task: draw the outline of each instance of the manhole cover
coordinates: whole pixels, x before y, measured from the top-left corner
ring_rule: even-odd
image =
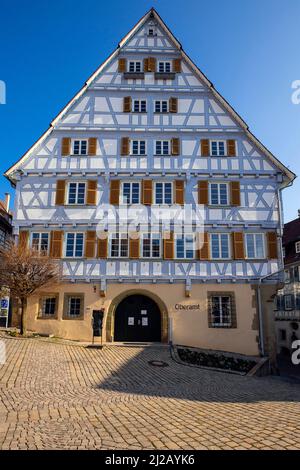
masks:
[[[163,361],[153,360],[151,361],[149,361],[148,364],[153,366],[160,367],[168,367],[169,365],[169,364]]]

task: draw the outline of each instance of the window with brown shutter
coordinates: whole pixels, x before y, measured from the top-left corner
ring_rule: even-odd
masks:
[[[177,204],[184,205],[184,181],[182,180],[177,180],[174,182],[175,188],[175,203]]]
[[[201,142],[201,155],[206,157],[209,156],[210,156],[210,149],[209,140],[207,139],[202,139]]]
[[[127,137],[122,137],[121,142],[121,154],[122,156],[126,156],[130,154],[130,139]]]
[[[119,73],[123,73],[126,72],[126,67],[127,63],[125,58],[120,58],[118,61],[118,71]]]
[[[178,156],[180,153],[180,142],[179,138],[172,138],[171,141],[171,154],[174,156]]]
[[[245,259],[244,240],[244,236],[243,232],[236,232],[232,233],[232,242],[233,254],[233,258],[236,260]]]
[[[173,59],[173,72],[176,73],[180,73],[181,71],[181,59],[179,58],[175,59]]]
[[[267,232],[267,236],[268,254],[268,259],[277,259],[278,257],[277,235],[277,233],[275,232]]]
[[[87,189],[87,198],[86,200],[88,205],[96,205],[97,193],[97,181],[95,180],[88,180]]]
[[[123,102],[123,112],[127,113],[131,112],[132,108],[132,100],[131,96],[126,96],[128,97],[124,97]]]
[[[88,139],[88,155],[90,156],[94,156],[96,155],[97,147],[97,138],[93,137]]]
[[[86,232],[85,243],[85,257],[88,258],[94,258],[95,256],[95,251],[96,235],[96,231],[88,231]]]
[[[21,248],[25,250],[27,247],[28,249],[29,237],[29,231],[27,230],[22,230],[19,234],[19,236],[18,243]]]
[[[231,156],[232,157],[236,156],[236,141],[234,140],[227,140],[227,156]]]
[[[120,197],[120,180],[112,180],[110,183],[110,204],[115,205],[119,205]]]
[[[65,203],[65,195],[66,181],[64,180],[57,180],[56,185],[56,195],[55,204],[58,205],[64,205]]]
[[[240,183],[239,181],[235,181],[230,183],[231,202],[231,205],[234,206],[239,206],[241,205],[240,196]]]
[[[208,181],[198,181],[198,204],[208,205],[209,201],[209,186]]]
[[[60,258],[62,257],[63,245],[63,238],[64,232],[62,231],[53,231],[51,232],[50,249],[50,256],[54,258]]]
[[[61,152],[62,156],[69,156],[71,153],[71,138],[68,138],[64,137],[63,139],[62,137],[62,145]]]
[[[163,240],[164,254],[164,259],[169,260],[175,259],[174,258],[174,233],[172,232],[168,232],[167,234],[166,232]]]
[[[210,258],[209,236],[209,234],[208,232],[204,232],[200,234],[199,235],[198,241],[199,243],[198,255],[200,260],[209,260]]]
[[[148,72],[149,62],[148,58],[144,58],[144,72]]]
[[[153,201],[153,185],[152,180],[143,180],[142,183],[142,204],[147,205],[151,205]]]
[[[144,59],[144,72],[155,72],[156,70],[156,58],[152,57],[149,57]]]
[[[140,240],[139,236],[136,236],[139,234],[130,234],[129,239],[129,257],[132,259],[137,259],[139,258],[140,246]]]
[[[169,112],[172,113],[177,113],[178,111],[178,99],[175,97],[170,97],[169,102]]]
[[[100,238],[98,238],[97,245],[97,257],[102,259],[106,259],[108,256],[108,239],[107,234],[106,232],[102,232],[100,235]]]

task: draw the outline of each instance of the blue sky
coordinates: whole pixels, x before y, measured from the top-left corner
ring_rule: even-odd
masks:
[[[6,82],[7,89],[7,105],[0,105],[0,122],[1,144],[0,170],[1,174],[24,153],[48,126],[52,119],[79,89],[88,77],[116,46],[118,42],[151,6],[155,8],[182,44],[185,50],[248,124],[252,132],[287,166],[296,173],[300,175],[300,106],[292,103],[292,82],[300,79],[299,45],[300,41],[300,0],[215,0],[211,2],[196,0],[134,0],[105,2],[100,0],[16,0],[1,2],[0,33],[1,54],[0,79]],[[296,179],[292,188],[284,190],[285,222],[296,218],[300,205],[300,180]],[[6,191],[13,191],[5,178],[0,176],[0,200]]]

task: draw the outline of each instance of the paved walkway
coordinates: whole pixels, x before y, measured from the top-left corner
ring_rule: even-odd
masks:
[[[7,363],[0,367],[0,449],[261,449],[300,449],[300,386],[271,378],[250,378],[203,370],[178,364],[172,361],[167,348],[157,347],[144,348],[115,346],[97,350],[66,344],[56,344],[35,339],[22,339],[10,338],[5,340],[7,351]],[[147,364],[151,360],[164,360],[170,367],[160,368]]]

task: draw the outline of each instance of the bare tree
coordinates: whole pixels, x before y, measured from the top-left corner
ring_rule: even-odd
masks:
[[[9,242],[8,246],[0,249],[0,285],[9,288],[11,295],[19,299],[21,306],[21,311],[20,332],[23,336],[26,332],[26,315],[27,301],[28,297],[41,287],[46,287],[58,283],[61,277],[59,263],[45,254],[41,253],[34,249],[29,248]]]

